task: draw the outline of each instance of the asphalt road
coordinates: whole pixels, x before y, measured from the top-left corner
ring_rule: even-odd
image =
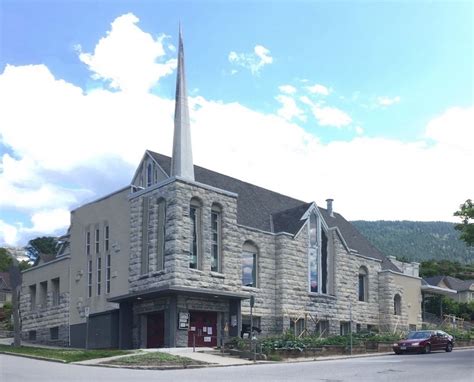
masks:
[[[469,381],[474,382],[474,349],[456,350],[451,353],[437,352],[425,355],[395,355],[322,361],[291,363],[265,364],[246,366],[222,367],[163,371],[159,370],[141,370],[108,368],[91,366],[69,365],[5,355],[0,355],[0,382],[30,381],[41,382],[66,381],[113,382],[130,381],[134,382],[145,381],[204,381],[208,382],[257,381],[320,381],[327,382],[360,381],[368,382],[375,381]]]

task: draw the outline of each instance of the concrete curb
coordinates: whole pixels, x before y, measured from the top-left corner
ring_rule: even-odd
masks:
[[[20,357],[33,359],[45,361],[60,363],[67,364],[67,362],[66,361],[50,358],[43,357],[39,356],[24,354],[17,353],[0,350],[0,354],[4,354],[12,356],[16,356]]]
[[[39,360],[73,365],[112,368],[134,369],[141,370],[170,370],[191,369],[195,369],[217,367],[223,367],[250,366],[270,364],[287,363],[318,362],[359,358],[367,358],[381,356],[396,356],[396,354],[392,352],[375,353],[367,354],[346,355],[338,356],[331,356],[312,358],[298,358],[281,361],[257,361],[253,363],[245,364],[212,364],[181,366],[144,366],[122,365],[111,365],[98,362],[105,362],[108,360],[129,356],[134,354],[116,356],[112,357],[67,363],[66,361],[37,356],[8,352],[4,351],[0,351],[0,354],[4,354],[14,356]],[[469,346],[463,347],[454,348],[453,351],[460,350],[469,350],[474,349],[474,346]],[[96,363],[84,363],[88,361],[99,361]]]

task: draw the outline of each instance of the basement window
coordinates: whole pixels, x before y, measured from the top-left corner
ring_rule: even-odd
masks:
[[[54,327],[50,328],[50,339],[53,340],[58,340],[59,336],[59,328],[57,327]]]

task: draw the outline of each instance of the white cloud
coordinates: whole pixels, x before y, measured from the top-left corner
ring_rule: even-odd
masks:
[[[27,231],[32,232],[43,232],[49,234],[55,232],[64,228],[68,226],[70,222],[70,213],[68,209],[54,208],[56,209],[46,210],[40,211],[32,215],[31,220],[33,224],[32,228],[27,229]]]
[[[295,117],[303,121],[307,120],[306,119],[303,110],[298,107],[294,99],[289,96],[285,95],[278,95],[275,100],[279,101],[282,105],[282,106],[277,112],[278,115],[289,121]]]
[[[253,75],[258,74],[264,66],[273,63],[273,59],[268,49],[261,45],[255,45],[253,53],[236,53],[235,51],[231,51],[228,56],[229,62],[233,64],[250,70]]]
[[[278,87],[279,91],[285,94],[287,94],[291,95],[295,93],[296,93],[297,89],[294,86],[290,85],[282,85]]]
[[[325,95],[326,96],[330,94],[330,90],[326,87],[320,84],[316,84],[312,86],[307,86],[306,88],[310,93],[315,94]]]
[[[401,97],[400,96],[396,96],[391,98],[386,96],[382,96],[377,98],[377,104],[380,106],[390,106],[400,102],[401,101]]]
[[[425,136],[450,147],[468,153],[474,151],[473,147],[474,137],[474,107],[468,108],[452,107],[447,110],[441,115],[430,121],[427,127]]]
[[[384,219],[451,220],[453,212],[474,190],[474,178],[465,175],[474,161],[474,151],[468,146],[473,139],[473,108],[451,108],[434,118],[426,127],[426,136],[415,142],[403,142],[392,139],[358,137],[349,141],[335,141],[324,143],[297,124],[288,120],[300,114],[297,110],[263,114],[237,103],[224,103],[197,96],[190,99],[195,163],[304,200],[321,202],[328,197],[335,197],[335,209],[350,219]],[[145,93],[131,94],[127,91],[98,90],[87,93],[79,87],[55,78],[44,65],[8,66],[0,76],[0,140],[13,154],[0,157],[0,209],[25,211],[30,221],[20,224],[7,220],[3,213],[0,222],[0,243],[23,243],[35,233],[57,232],[67,227],[69,217],[66,211],[94,197],[98,197],[127,184],[145,149],[151,149],[168,155],[171,151],[174,104],[172,100]],[[299,101],[310,107],[321,125],[342,126],[352,123],[350,116],[338,109],[314,103],[307,97],[300,97]]]
[[[159,63],[155,62],[165,57],[163,41],[168,36],[162,35],[155,40],[150,34],[143,32],[136,24],[140,21],[135,15],[129,13],[119,17],[112,22],[110,31],[97,44],[93,53],[86,53],[78,46],[80,60],[86,64],[93,73],[93,78],[108,81],[112,88],[128,91],[147,91],[161,78],[172,73],[178,63],[175,58]]]
[[[356,125],[355,130],[358,135],[362,135],[364,133],[364,129],[362,127],[358,126],[357,127]]]

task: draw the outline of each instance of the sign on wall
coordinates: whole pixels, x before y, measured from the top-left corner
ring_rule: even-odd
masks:
[[[190,314],[186,312],[180,312],[179,314],[178,329],[185,330],[187,330],[189,327],[189,322]]]

